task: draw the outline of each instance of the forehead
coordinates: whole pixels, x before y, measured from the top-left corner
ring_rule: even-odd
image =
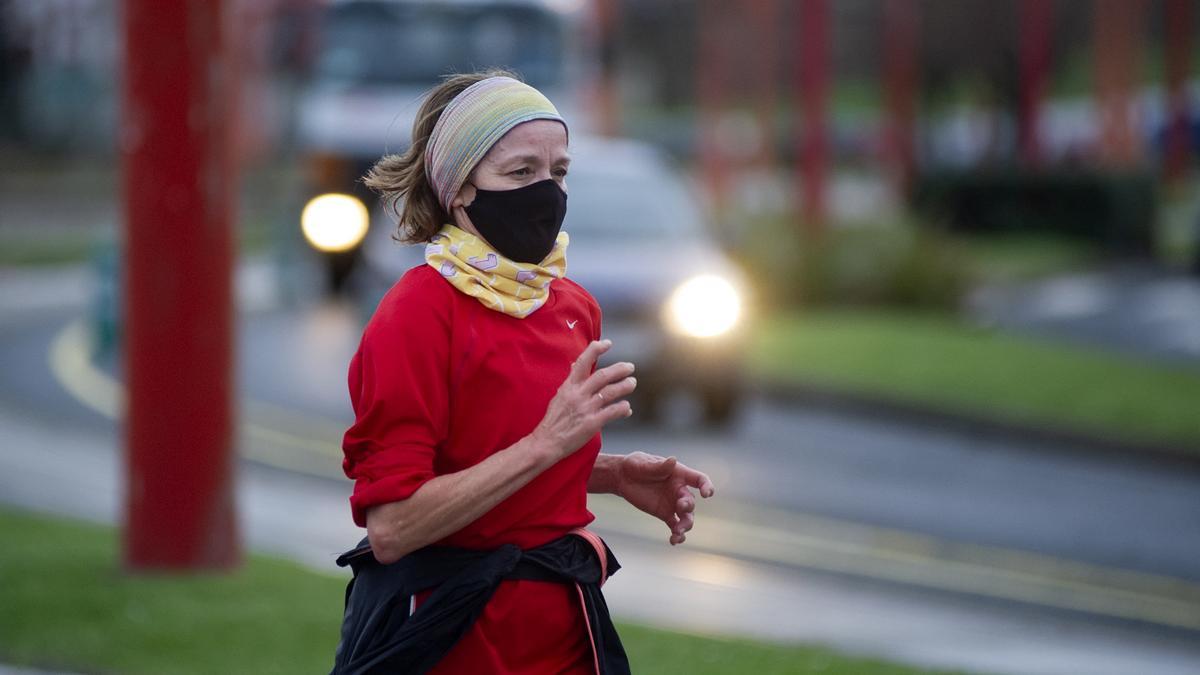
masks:
[[[511,158],[530,155],[549,155],[553,160],[567,156],[568,139],[566,129],[562,123],[552,120],[533,120],[518,125],[510,130],[490,148],[483,161],[501,162]]]

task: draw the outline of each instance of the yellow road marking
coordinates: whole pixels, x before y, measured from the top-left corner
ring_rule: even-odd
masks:
[[[123,415],[124,403],[122,388],[118,382],[92,365],[90,340],[85,321],[80,319],[69,324],[56,335],[51,344],[48,356],[49,367],[59,383],[76,399],[88,407],[111,419],[118,419]]]
[[[57,334],[51,344],[48,356],[49,367],[59,383],[79,402],[108,418],[116,420],[122,418],[124,411],[124,391],[120,382],[94,365],[90,357],[91,349],[86,322],[80,319],[69,324]],[[244,433],[254,439],[340,461],[341,453],[339,447],[253,422],[242,424]],[[278,452],[270,448],[251,449],[250,444],[243,444],[243,455],[265,463],[275,463],[283,467],[311,473],[311,462],[298,462],[293,453]],[[307,416],[301,418],[293,412],[268,404],[253,402],[248,406],[253,414],[275,417],[317,428],[328,429],[334,427],[333,421],[315,419]]]
[[[1096,565],[1024,551],[958,542],[915,533],[766,508],[738,507],[737,519],[705,514],[702,527],[689,534],[689,547],[710,553],[846,574],[1139,621],[1200,631],[1200,585],[1183,579]],[[243,456],[270,465],[319,477],[340,477],[339,424],[257,401],[245,402],[250,417],[272,419],[313,433],[308,437],[251,420],[242,425],[242,435],[256,443],[240,442]],[[118,420],[123,410],[123,388],[119,382],[93,365],[85,320],[79,319],[66,326],[53,340],[48,355],[50,369],[61,385],[78,401],[107,417]],[[598,528],[634,538],[666,541],[665,527],[653,519],[641,516],[619,499],[592,496],[588,506],[598,515]]]

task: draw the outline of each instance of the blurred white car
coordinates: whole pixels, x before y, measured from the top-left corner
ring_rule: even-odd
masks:
[[[595,296],[603,311],[603,335],[614,343],[604,362],[627,360],[636,364],[639,385],[634,404],[640,420],[655,420],[664,396],[679,387],[697,394],[707,421],[719,425],[733,417],[743,393],[742,371],[746,286],[743,276],[707,232],[702,212],[676,170],[653,147],[630,140],[571,138],[572,163],[568,180],[568,210],[563,229],[571,234],[567,275]],[[392,238],[395,228],[392,218],[377,209],[364,246],[362,273],[355,281],[367,306],[373,308],[379,297],[410,267],[424,263],[422,246],[401,247]]]

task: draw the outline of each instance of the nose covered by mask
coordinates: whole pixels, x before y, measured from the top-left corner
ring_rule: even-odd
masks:
[[[566,214],[567,195],[555,180],[547,179],[516,189],[496,191],[477,188],[474,201],[464,209],[472,223],[486,241],[501,255],[513,261],[525,263],[540,263],[552,250]]]

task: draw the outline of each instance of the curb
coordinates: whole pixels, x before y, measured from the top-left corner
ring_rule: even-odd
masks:
[[[1067,427],[1017,422],[969,412],[950,411],[871,394],[858,393],[810,383],[784,383],[758,381],[751,385],[752,390],[768,399],[838,413],[861,415],[912,426],[934,427],[962,435],[1042,446],[1038,450],[1048,450],[1065,454],[1094,457],[1101,455],[1108,458],[1132,462],[1149,462],[1200,474],[1200,448],[1155,441],[1139,441],[1105,436]]]

